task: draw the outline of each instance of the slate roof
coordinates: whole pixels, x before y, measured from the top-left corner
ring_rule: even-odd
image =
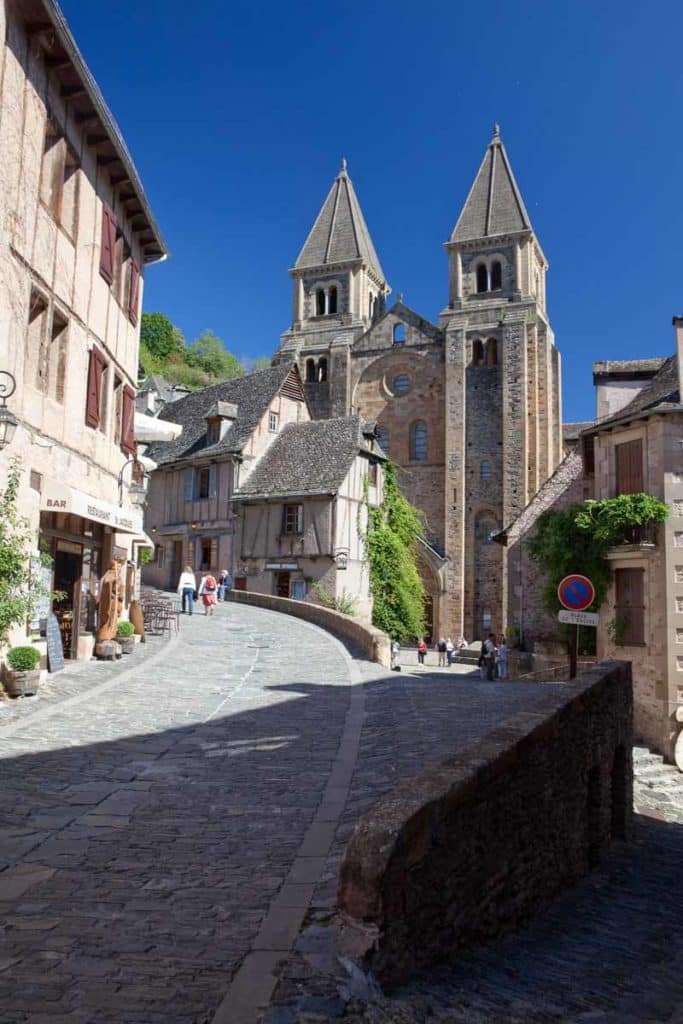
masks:
[[[154,375],[145,379],[138,389],[138,395],[140,395],[152,392],[157,394],[160,401],[165,403],[177,401],[180,398],[188,394],[188,389],[181,386],[174,385],[161,376]]]
[[[365,423],[359,416],[287,424],[237,492],[235,498],[293,496],[336,493],[346,476],[356,456],[361,452],[373,452],[368,434],[374,434],[374,424]],[[385,459],[380,449],[374,448],[375,457]]]
[[[585,433],[592,433],[603,428],[632,418],[651,411],[671,409],[677,409],[681,407],[681,397],[679,387],[677,355],[674,355],[665,360],[658,372],[636,395],[629,403],[613,415],[599,421],[593,427],[588,429]]]
[[[295,264],[296,269],[335,263],[363,258],[380,281],[386,281],[351,180],[348,176],[345,159],[310,232]]]
[[[594,383],[602,376],[606,376],[614,378],[635,378],[653,376],[660,370],[666,361],[666,357],[655,357],[646,359],[624,360],[609,360],[594,362],[592,367]]]
[[[580,453],[572,450],[560,463],[552,474],[542,485],[530,501],[515,519],[494,537],[496,541],[504,543],[514,540],[529,530],[538,519],[573,483],[581,478],[583,474],[583,459]]]
[[[449,241],[456,242],[510,233],[526,229],[531,231],[531,223],[512,171],[506,151],[496,126],[493,137],[486,151],[481,165]]]
[[[171,442],[152,444],[145,454],[161,466],[191,458],[201,454],[239,453],[273,399],[291,372],[298,378],[298,370],[291,364],[283,364],[228,381],[222,382],[192,393],[163,409],[158,418],[172,421],[182,425],[183,431],[179,438]],[[234,403],[237,407],[237,417],[227,430],[223,438],[208,448],[206,444],[207,414],[219,402]]]
[[[563,440],[567,443],[578,442],[579,436],[581,433],[593,426],[594,421],[582,421],[578,422],[572,422],[563,424],[562,428],[563,436]]]

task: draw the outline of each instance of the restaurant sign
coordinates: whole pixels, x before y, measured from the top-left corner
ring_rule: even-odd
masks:
[[[143,528],[142,516],[138,513],[112,504],[54,480],[46,479],[43,484],[40,507],[42,511],[48,511],[72,514],[109,526],[115,531],[140,534]]]

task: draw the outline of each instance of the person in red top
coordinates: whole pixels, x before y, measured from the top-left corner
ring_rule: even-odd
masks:
[[[417,648],[418,660],[419,664],[424,664],[425,660],[425,656],[427,652],[428,648],[424,638],[420,638],[417,644]]]

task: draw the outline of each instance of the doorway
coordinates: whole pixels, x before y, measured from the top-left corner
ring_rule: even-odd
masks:
[[[289,598],[290,594],[290,572],[275,572],[275,594],[279,597]]]
[[[170,583],[172,588],[174,586],[184,568],[182,564],[183,552],[183,541],[173,541],[172,554],[171,576]]]
[[[67,658],[72,658],[76,656],[74,652],[78,634],[78,628],[74,628],[74,603],[75,587],[82,575],[82,547],[72,543],[58,541],[54,557],[54,590],[60,592],[64,595],[61,600],[55,602],[54,612],[60,627],[64,652]]]

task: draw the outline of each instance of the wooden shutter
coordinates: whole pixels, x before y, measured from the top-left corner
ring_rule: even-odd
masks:
[[[618,627],[618,636],[622,644],[644,644],[644,570],[635,568],[628,568],[615,570],[615,610]]]
[[[218,543],[217,538],[211,539],[210,558],[210,568],[214,569],[217,568],[218,562]]]
[[[90,352],[90,356],[87,387],[85,421],[88,426],[96,429],[100,424],[100,413],[104,360],[98,349],[93,347]]]
[[[217,465],[211,463],[209,475],[209,498],[216,498],[217,494]]]
[[[138,320],[139,294],[140,272],[139,266],[134,258],[131,258],[130,271],[131,276],[130,279],[129,300],[128,309],[128,316],[131,323],[136,327]]]
[[[193,468],[187,468],[184,473],[184,501],[188,502],[193,500],[194,480],[194,472]]]
[[[125,386],[123,390],[122,405],[121,432],[121,438],[120,447],[124,453],[131,455],[135,453],[136,447],[134,422],[135,404],[135,393],[130,387]]]
[[[103,202],[102,215],[101,246],[100,255],[100,273],[110,286],[113,282],[114,258],[117,228],[115,215],[109,205]]]
[[[615,446],[616,482],[616,489],[617,495],[639,493],[643,491],[643,462],[642,439],[638,439]]]

